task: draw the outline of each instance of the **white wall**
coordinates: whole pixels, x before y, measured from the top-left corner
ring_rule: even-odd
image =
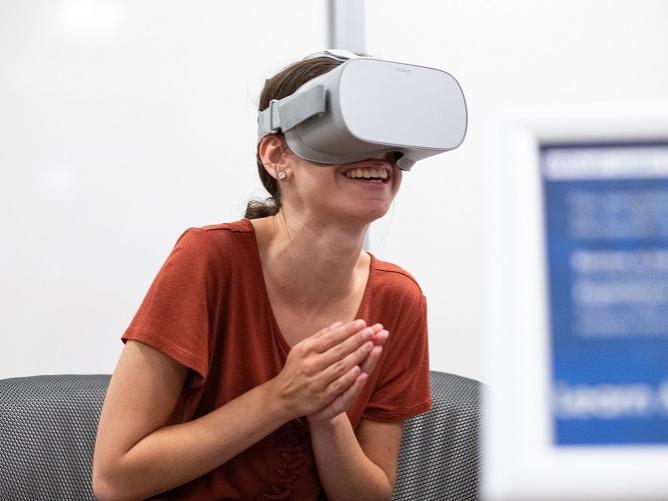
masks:
[[[367,51],[374,56],[446,69],[460,81],[467,99],[470,120],[466,140],[459,149],[421,162],[406,176],[392,215],[379,222],[371,242],[382,249],[382,255],[404,266],[416,276],[429,300],[430,347],[433,368],[484,380],[481,351],[483,321],[482,316],[485,279],[481,271],[483,256],[483,163],[486,153],[485,129],[494,113],[505,107],[538,107],[562,103],[609,102],[612,108],[615,101],[668,99],[668,2],[660,0],[617,0],[604,2],[591,0],[507,0],[500,2],[477,0],[430,1],[366,0]]]
[[[237,2],[208,1],[0,0],[0,289],[0,321],[3,330],[0,354],[0,377],[54,373],[110,373],[122,348],[119,338],[133,316],[150,283],[183,228],[239,218],[249,196],[262,193],[254,168],[255,102],[263,81],[286,63],[322,48],[326,42],[326,2],[310,0]],[[508,0],[504,1],[366,0],[367,51],[379,57],[445,68],[458,78],[467,97],[471,122],[466,141],[459,150],[422,162],[407,176],[392,213],[373,226],[371,248],[379,257],[395,261],[416,275],[429,299],[432,368],[481,379],[482,294],[482,163],[486,145],[481,134],[489,117],[499,108],[569,102],[668,98],[668,32],[665,28],[668,4],[662,1],[554,1]]]
[[[74,0],[0,0],[0,322],[2,326],[0,377],[55,373],[111,373],[122,347],[120,339],[159,268],[185,228],[240,218],[250,196],[263,193],[255,169],[256,101],[265,79],[297,58],[323,48],[326,42],[326,5],[324,1],[292,0],[289,9],[281,2],[166,1]]]

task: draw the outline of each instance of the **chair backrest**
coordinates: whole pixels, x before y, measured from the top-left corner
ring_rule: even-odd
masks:
[[[99,416],[110,378],[109,375],[52,375],[15,378],[0,380],[0,482],[0,497],[3,501],[34,500],[95,500],[92,488],[92,459]]]
[[[430,375],[433,405],[431,411],[406,421],[402,438],[394,496],[394,500],[470,501],[479,499],[480,444],[480,393],[482,384],[478,381],[451,374],[432,371]]]
[[[91,485],[93,452],[100,412],[110,379],[110,375],[51,375],[14,378],[0,380],[0,499],[4,501],[33,501],[62,499],[95,500]],[[395,500],[449,500],[464,501],[478,499],[478,480],[479,456],[478,435],[479,409],[478,394],[480,382],[454,375],[431,372],[431,383],[433,402],[432,411],[407,421],[401,443]]]

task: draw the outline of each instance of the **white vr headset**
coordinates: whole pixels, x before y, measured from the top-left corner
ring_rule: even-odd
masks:
[[[396,165],[403,170],[410,170],[415,161],[457,148],[463,141],[467,126],[467,111],[463,92],[454,77],[444,71],[432,68],[365,57],[344,50],[330,50],[308,57],[329,57],[343,62],[338,67],[305,83],[291,95],[279,100],[272,100],[268,108],[258,113],[258,141],[268,134],[282,132],[291,150],[300,157],[313,162],[329,164],[345,164],[363,160],[384,152],[400,152]]]

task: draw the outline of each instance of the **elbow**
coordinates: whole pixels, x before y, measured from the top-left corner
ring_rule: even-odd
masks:
[[[393,480],[389,480],[388,485],[388,489],[387,489],[385,498],[389,501],[393,500],[395,490],[396,488],[396,476]]]
[[[114,501],[118,498],[111,485],[102,479],[97,475],[93,475],[92,484],[93,492],[95,496],[98,501]]]
[[[110,481],[111,476],[108,471],[101,470],[101,468],[94,464],[93,468],[92,485],[93,493],[98,501],[125,501],[133,498],[128,497],[127,487],[122,486],[117,482]]]
[[[388,480],[387,482],[383,482],[381,485],[377,486],[377,488],[374,492],[372,499],[375,501],[391,501],[394,493],[394,482]]]
[[[92,488],[95,498],[99,501],[107,501],[113,499],[111,490],[102,473],[99,463],[97,451],[95,451],[92,468]]]
[[[379,501],[391,501],[393,496],[393,490],[389,490],[387,491],[382,491],[378,493],[378,497],[376,499]]]
[[[391,501],[392,499],[393,493],[393,489],[390,488],[389,490],[383,489],[376,493],[376,495],[375,499],[379,501]]]
[[[120,488],[104,480],[97,478],[94,475],[92,484],[93,492],[97,500],[98,501],[128,501],[137,498],[129,497],[127,492],[122,492]]]

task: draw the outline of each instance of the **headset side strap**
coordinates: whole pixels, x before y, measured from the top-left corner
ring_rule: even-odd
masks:
[[[316,85],[309,90],[288,96],[278,101],[272,100],[269,107],[258,113],[258,140],[267,134],[280,131],[284,132],[290,129],[309,118],[319,113],[324,113],[326,109],[326,91],[324,85]]]

